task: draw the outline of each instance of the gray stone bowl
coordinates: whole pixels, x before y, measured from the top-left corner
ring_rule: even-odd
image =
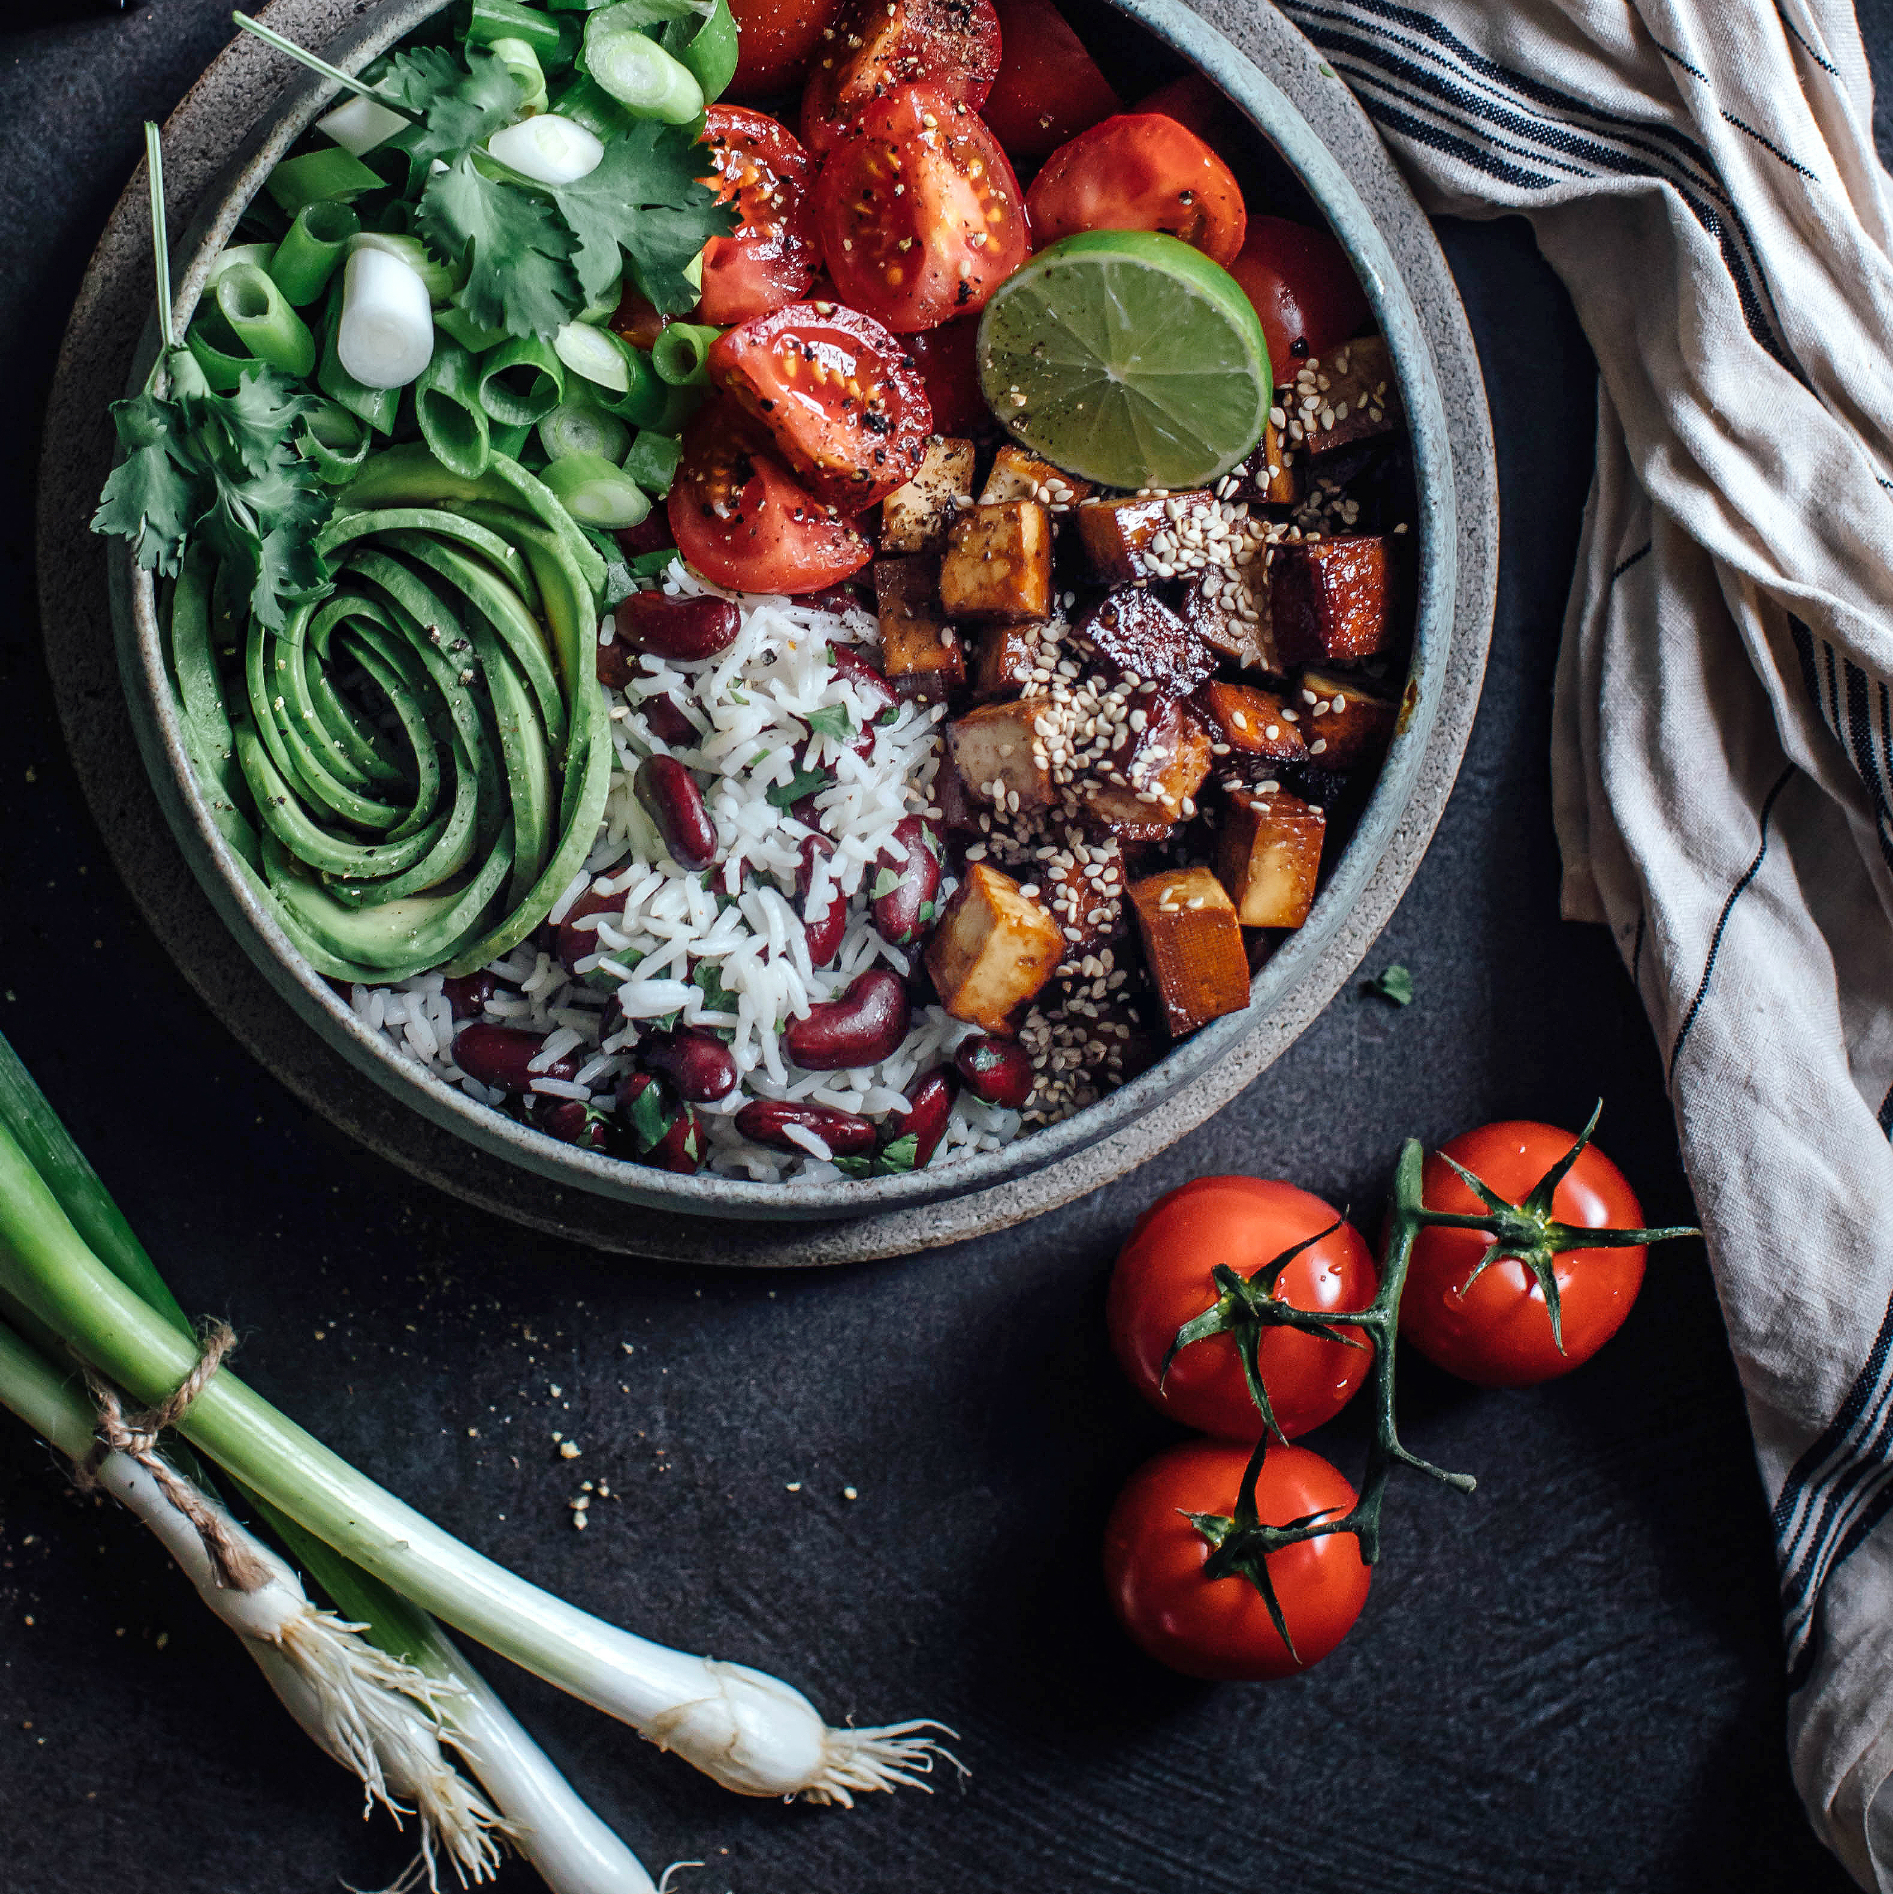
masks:
[[[394,1056],[305,963],[246,884],[210,819],[182,749],[150,578],[84,526],[112,452],[102,413],[108,390],[140,384],[156,350],[142,172],[115,209],[75,309],[49,414],[49,437],[80,445],[42,473],[40,564],[51,670],[80,775],[125,876],[181,966],[250,1048],[311,1103],[406,1168],[523,1221],[616,1251],[735,1262],[813,1263],[897,1253],[966,1238],[1053,1208],[1128,1170],[1200,1124],[1273,1060],[1346,982],[1412,877],[1451,786],[1476,704],[1493,611],[1497,506],[1483,390],[1461,307],[1431,231],[1350,94],[1279,14],[1238,0],[1111,0],[1216,82],[1287,160],[1350,252],[1391,347],[1409,418],[1419,499],[1417,617],[1405,716],[1371,801],[1304,926],[1255,976],[1249,1010],[1213,1023],[1137,1080],[1071,1119],[942,1170],[863,1182],[766,1184],[707,1176],[684,1178],[574,1150],[491,1111]],[[331,100],[335,89],[246,41],[216,60],[166,128],[172,212],[193,218],[174,254],[180,329],[195,305],[207,268],[268,171]],[[347,70],[372,57],[440,7],[440,0],[277,0],[269,21]],[[115,703],[103,672],[101,589],[124,693]],[[145,780],[126,754],[132,735]]]

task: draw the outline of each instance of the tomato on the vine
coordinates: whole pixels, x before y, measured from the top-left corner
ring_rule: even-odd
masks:
[[[899,333],[927,330],[955,316],[975,314],[1027,255],[1029,243],[1021,192],[1003,149],[979,117],[939,87],[916,85],[870,104],[851,133],[828,154],[817,183],[813,200],[828,271],[842,297]]]
[[[1266,1569],[1294,1646],[1292,1653],[1277,1631],[1260,1590],[1242,1573],[1210,1580],[1203,1572],[1213,1547],[1184,1513],[1233,1517],[1249,1457],[1247,1447],[1199,1440],[1162,1452],[1135,1472],[1118,1498],[1106,1527],[1103,1558],[1112,1608],[1128,1633],[1151,1657],[1189,1676],[1226,1680],[1263,1680],[1289,1676],[1328,1655],[1343,1640],[1365,1604],[1371,1576],[1352,1532],[1316,1536],[1266,1556]],[[1256,1509],[1262,1524],[1284,1526],[1317,1514],[1342,1515],[1355,1505],[1355,1489],[1329,1462],[1304,1447],[1273,1445],[1267,1452],[1256,1486]]]
[[[1042,250],[1063,237],[1089,230],[1153,230],[1173,235],[1227,267],[1243,246],[1246,217],[1240,189],[1228,167],[1200,137],[1175,120],[1157,114],[1131,113],[1104,120],[1060,147],[1046,162],[1026,196],[1034,246]]]
[[[1107,1316],[1113,1348],[1130,1381],[1152,1406],[1186,1425],[1223,1438],[1253,1441],[1263,1432],[1262,1418],[1248,1388],[1234,1335],[1210,1334],[1179,1349],[1165,1373],[1165,1361],[1180,1329],[1217,1303],[1221,1292],[1211,1273],[1221,1263],[1245,1279],[1295,1246],[1319,1237],[1288,1264],[1276,1284],[1277,1295],[1298,1309],[1334,1313],[1368,1308],[1379,1286],[1375,1264],[1363,1237],[1323,1200],[1284,1182],[1230,1175],[1201,1178],[1163,1196],[1138,1222],[1119,1257],[1109,1290]],[[1288,1327],[1264,1327],[1257,1345],[1257,1367],[1278,1426],[1291,1439],[1331,1419],[1359,1387],[1373,1363],[1372,1345],[1358,1328],[1340,1327],[1357,1348]]]
[[[764,432],[729,401],[718,401],[701,412],[684,432],[682,462],[666,505],[677,548],[689,565],[713,582],[741,592],[800,594],[824,590],[865,566],[873,556],[871,543],[831,509],[817,501],[778,459]]]
[[[1347,255],[1330,232],[1263,215],[1251,219],[1243,248],[1228,267],[1261,318],[1276,380],[1283,385],[1293,380],[1296,362],[1324,355],[1356,333],[1368,320],[1371,308]]]
[[[1479,1231],[1427,1228],[1417,1235],[1401,1303],[1399,1332],[1439,1367],[1480,1386],[1520,1387],[1565,1374],[1591,1357],[1619,1329],[1637,1298],[1645,1270],[1645,1247],[1572,1248],[1551,1258],[1560,1304],[1563,1352],[1557,1346],[1544,1293],[1528,1266],[1514,1258],[1493,1262],[1467,1286],[1495,1239]],[[1446,1160],[1453,1159],[1508,1202],[1521,1203],[1576,1142],[1572,1134],[1542,1123],[1507,1120],[1458,1136],[1424,1159],[1423,1200],[1426,1209],[1478,1215],[1486,1208]],[[1564,1225],[1594,1229],[1641,1229],[1642,1208],[1622,1172],[1595,1145],[1587,1145],[1552,1195],[1551,1214]]]
[[[1082,130],[1123,110],[1121,101],[1053,0],[994,0],[1002,35],[1002,63],[981,115],[1013,157],[1044,157]]]
[[[742,221],[732,235],[711,239],[703,254],[700,320],[722,326],[740,323],[796,300],[807,293],[821,258],[809,195],[815,162],[783,125],[762,113],[718,104],[707,111],[703,139],[711,150],[719,202],[736,201]]]
[[[936,85],[974,111],[984,104],[1001,64],[1001,33],[992,0],[851,0],[824,42],[803,93],[800,129],[804,145],[822,155],[852,129],[856,120],[874,102],[910,85]]]

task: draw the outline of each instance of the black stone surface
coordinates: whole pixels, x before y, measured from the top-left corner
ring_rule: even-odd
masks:
[[[1739,1396],[1700,1249],[1660,1260],[1624,1334],[1586,1371],[1534,1393],[1480,1395],[1412,1363],[1403,1374],[1411,1445],[1482,1480],[1475,1498],[1401,1484],[1363,1621],[1333,1658],[1292,1684],[1213,1690],[1160,1673],[1119,1638],[1100,1599],[1096,1540],[1117,1482],[1168,1435],[1116,1378],[1100,1323],[1109,1259],[1136,1212],[1164,1187],[1221,1168],[1285,1175],[1373,1217],[1400,1137],[1437,1138],[1497,1114],[1576,1122],[1603,1093],[1606,1143],[1663,1222],[1690,1211],[1649,1033],[1608,939],[1559,922],[1546,773],[1550,678],[1591,453],[1592,367],[1566,300],[1520,224],[1444,226],[1492,392],[1506,517],[1499,617],[1483,711],[1437,842],[1369,966],[1405,961],[1419,993],[1407,1011],[1348,995],[1236,1105],[1148,1170],[1007,1236],[906,1262],[778,1277],[614,1263],[525,1234],[410,1182],[313,1119],[242,1055],[149,939],[116,882],[65,763],[40,662],[29,558],[35,417],[85,255],[138,153],[138,120],[167,111],[228,34],[223,0],[156,0],[141,12],[0,33],[0,335],[17,448],[0,459],[0,1028],[15,1040],[191,1308],[226,1313],[244,1331],[244,1374],[334,1445],[493,1556],[633,1629],[780,1671],[837,1720],[936,1715],[958,1727],[970,1782],[836,1812],[740,1802],[603,1719],[496,1665],[494,1680],[646,1861],[706,1860],[682,1885],[714,1893],[951,1894],[969,1888],[1250,1894],[1250,1890],[1825,1890],[1849,1885],[1806,1828],[1787,1776],[1771,1557]],[[285,1720],[254,1670],[127,1517],[74,1494],[47,1454],[10,1423],[0,1430],[0,1888],[19,1894],[293,1894],[393,1880],[407,1846]],[[566,1508],[582,1477],[611,1484],[581,1535]],[[1356,1465],[1361,1435],[1347,1415],[1313,1443]]]

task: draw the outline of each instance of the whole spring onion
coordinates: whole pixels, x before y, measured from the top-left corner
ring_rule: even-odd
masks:
[[[660,378],[673,386],[707,386],[710,378],[706,367],[708,351],[724,331],[714,326],[673,321],[665,325],[653,344],[650,354],[652,367]]]
[[[587,399],[568,397],[537,425],[540,445],[551,462],[570,455],[593,455],[621,465],[632,446],[632,434],[629,425]]]
[[[376,231],[360,231],[348,241],[348,255],[367,249],[379,250],[404,262],[421,278],[433,305],[445,305],[459,286],[459,276],[450,266],[439,261],[417,237],[403,233]]]
[[[437,459],[452,473],[475,481],[485,473],[490,454],[489,418],[479,399],[477,373],[470,352],[444,337],[438,337],[429,363],[414,384],[416,415],[423,438]]]
[[[560,357],[538,338],[522,337],[505,342],[482,357],[479,398],[491,418],[502,425],[537,425],[565,396],[565,371]]]
[[[340,366],[365,388],[396,389],[411,383],[428,364],[435,341],[429,290],[423,277],[402,257],[380,248],[353,249],[345,264],[343,302],[335,333]]]
[[[612,1627],[532,1586],[466,1547],[359,1473],[263,1401],[227,1368],[210,1379],[179,1423],[183,1435],[249,1490],[420,1607],[671,1749],[738,1794],[792,1796],[851,1805],[856,1794],[915,1784],[938,1752],[929,1724],[913,1722],[867,1730],[829,1729],[802,1693],[752,1668],[685,1655]],[[196,1349],[92,1253],[11,1132],[0,1128],[0,1287],[71,1348],[140,1401],[162,1400],[192,1372]]]
[[[704,91],[691,71],[643,30],[649,22],[646,9],[633,0],[628,4],[606,6],[590,14],[584,35],[584,61],[590,77],[633,116],[683,125],[699,117],[705,109]]]
[[[532,181],[556,187],[570,184],[588,175],[603,160],[604,146],[598,135],[583,124],[556,112],[543,112],[491,134],[486,149],[493,159]]]
[[[630,386],[629,349],[612,331],[581,322],[564,324],[553,337],[552,347],[559,360],[568,368],[588,382],[613,394],[625,394]]]
[[[640,524],[649,514],[650,497],[622,468],[598,454],[580,452],[551,460],[540,476],[546,485],[581,525],[608,530],[620,530]]]
[[[318,300],[343,260],[348,242],[360,232],[360,219],[348,204],[327,199],[306,205],[294,216],[289,229],[265,267],[291,306],[302,308]]]
[[[406,117],[370,98],[358,97],[349,98],[316,121],[316,129],[353,157],[359,158],[408,128],[410,122]]]
[[[527,40],[510,36],[491,41],[490,48],[520,85],[520,96],[516,110],[524,117],[544,112],[548,102],[547,83],[534,48]]]
[[[316,342],[306,323],[296,314],[273,279],[252,263],[240,263],[220,273],[214,291],[216,306],[235,335],[254,357],[294,377],[306,376],[316,365]]]

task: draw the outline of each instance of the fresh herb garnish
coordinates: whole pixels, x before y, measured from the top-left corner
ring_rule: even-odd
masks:
[[[803,770],[795,773],[788,782],[775,785],[767,789],[765,798],[768,803],[781,810],[789,810],[795,803],[832,785],[834,779],[829,772],[818,770]]]
[[[703,992],[706,1011],[735,1013],[738,1008],[738,997],[721,982],[719,961],[704,960],[700,962],[693,976],[693,983]]]
[[[807,714],[805,720],[812,734],[843,740],[855,735],[855,726],[847,706],[840,704],[822,706]]]
[[[676,1114],[666,1108],[660,1085],[654,1082],[643,1086],[632,1101],[629,1110],[629,1123],[641,1151],[647,1151],[655,1147],[669,1131]]]
[[[870,893],[870,900],[878,901],[897,891],[902,884],[903,876],[899,871],[883,866],[879,871]]]
[[[465,155],[428,183],[415,214],[416,233],[442,258],[467,270],[467,280],[455,300],[470,322],[516,335],[551,336],[575,314],[584,302],[570,259],[572,237],[545,196],[486,175]]]
[[[1370,995],[1384,999],[1399,1007],[1405,1007],[1413,1001],[1415,988],[1411,974],[1403,964],[1394,963],[1379,975],[1363,983],[1363,990]]]
[[[918,1134],[910,1132],[888,1144],[872,1156],[837,1156],[832,1161],[843,1174],[855,1179],[909,1173],[915,1168],[918,1155]]]

